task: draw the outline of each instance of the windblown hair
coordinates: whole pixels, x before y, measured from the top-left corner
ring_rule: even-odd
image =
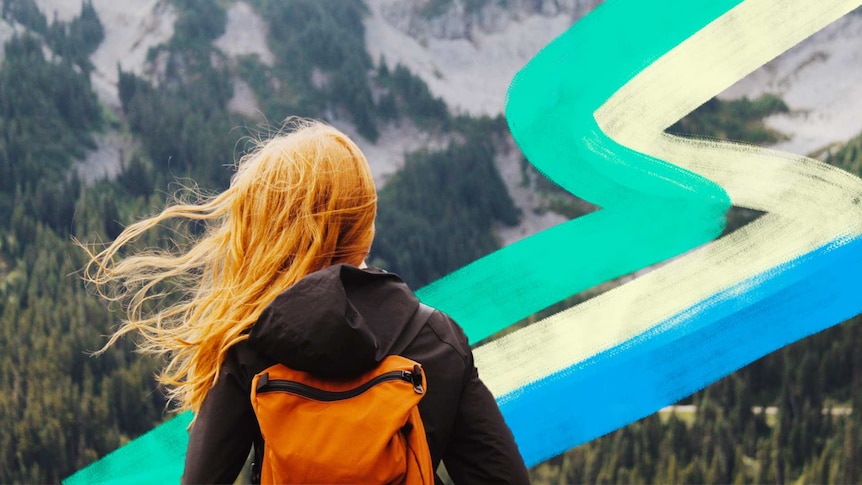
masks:
[[[360,265],[369,251],[374,234],[377,194],[368,164],[360,150],[344,133],[318,122],[303,121],[292,131],[261,143],[257,149],[242,159],[227,191],[198,203],[174,203],[157,215],[129,226],[110,244],[98,254],[85,247],[91,259],[83,274],[102,297],[124,304],[126,318],[102,350],[107,349],[123,335],[137,330],[141,337],[138,350],[167,356],[167,364],[157,378],[167,389],[168,398],[181,408],[197,412],[219,374],[219,369],[229,348],[248,337],[243,332],[256,322],[263,310],[277,295],[308,274],[337,263]],[[203,221],[207,229],[185,251],[148,250],[125,256],[127,245],[155,226],[174,218]],[[174,304],[164,304],[167,288],[180,299]]]

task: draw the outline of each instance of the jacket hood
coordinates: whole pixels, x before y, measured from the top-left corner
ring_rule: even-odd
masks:
[[[397,275],[374,269],[361,269],[348,265],[335,265],[308,275],[278,296],[264,311],[250,332],[249,342],[258,351],[291,368],[327,377],[351,377],[371,369],[393,351],[406,327],[419,306],[419,302],[407,285]]]

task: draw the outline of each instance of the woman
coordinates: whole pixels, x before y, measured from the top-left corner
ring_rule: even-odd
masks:
[[[321,376],[354,377],[388,355],[402,355],[422,364],[429,387],[419,406],[435,468],[442,460],[455,483],[525,483],[529,479],[512,436],[487,388],[479,380],[465,334],[451,319],[436,310],[419,328],[410,328],[420,303],[398,276],[377,270],[362,269],[374,235],[377,195],[370,169],[361,151],[347,136],[326,124],[300,121],[291,133],[272,138],[242,160],[228,190],[205,202],[171,205],[156,216],[130,226],[106,249],[93,257],[86,274],[104,296],[127,303],[127,319],[106,345],[112,345],[121,335],[137,330],[143,337],[142,350],[167,356],[167,365],[158,378],[180,410],[194,411],[183,482],[191,483],[232,482],[241,469],[253,443],[261,447],[261,436],[249,398],[252,376],[276,362]],[[180,254],[140,253],[115,260],[122,248],[148,230],[174,217],[205,222],[206,232]],[[185,297],[170,305],[161,300],[166,293]],[[116,289],[107,295],[102,288]]]

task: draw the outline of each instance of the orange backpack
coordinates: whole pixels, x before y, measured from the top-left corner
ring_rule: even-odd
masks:
[[[260,463],[260,483],[315,483],[434,484],[434,474],[424,428],[417,405],[426,391],[426,382],[420,365],[410,359],[393,355],[387,357],[374,369],[354,379],[344,380],[324,379],[277,364],[256,375],[252,383],[251,400],[265,444],[262,457],[255,457]]]

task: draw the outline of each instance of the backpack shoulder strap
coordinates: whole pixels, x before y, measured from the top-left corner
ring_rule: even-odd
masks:
[[[432,307],[421,302],[420,301],[419,306],[412,319],[417,323],[420,328],[426,323],[431,316],[436,310]]]
[[[391,351],[395,354],[399,354],[413,341],[436,310],[430,306],[420,302],[418,307],[408,322],[405,326],[404,330],[393,345]]]

